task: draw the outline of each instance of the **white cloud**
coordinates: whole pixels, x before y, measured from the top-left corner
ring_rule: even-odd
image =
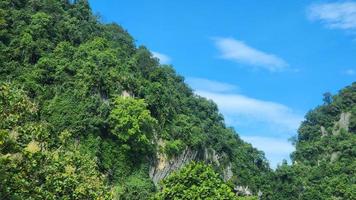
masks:
[[[158,52],[152,51],[151,52],[154,58],[155,57],[159,59],[161,64],[169,64],[171,62],[171,58],[168,56],[164,54]]]
[[[282,139],[270,137],[252,136],[241,136],[242,139],[250,143],[254,144],[254,147],[258,148],[258,149],[263,151],[267,154],[282,154],[286,153],[289,154],[296,149],[294,147],[287,139]]]
[[[241,136],[242,139],[252,144],[256,148],[263,151],[270,162],[272,168],[276,168],[277,164],[281,163],[281,158],[288,158],[289,156],[295,149],[293,145],[285,139],[275,138],[271,137],[251,136]]]
[[[319,20],[329,28],[335,29],[354,30],[356,29],[356,2],[354,2],[348,1],[350,2],[346,2],[326,3],[314,4],[308,7],[308,15],[309,19],[314,20]]]
[[[236,40],[232,38],[214,38],[215,44],[219,50],[222,58],[234,61],[240,63],[249,65],[266,69],[272,71],[279,71],[289,66],[283,59],[275,55],[264,52],[249,46],[242,41]]]
[[[186,79],[186,80],[189,85],[196,90],[200,90],[216,92],[229,92],[234,91],[238,89],[238,87],[234,85],[226,83],[223,83],[216,81],[200,78],[190,77]]]
[[[302,115],[291,108],[285,105],[275,102],[267,101],[249,97],[238,93],[234,89],[233,85],[199,78],[193,78],[194,81],[188,81],[188,83],[197,82],[199,83],[190,85],[196,90],[195,93],[212,100],[218,105],[220,112],[224,115],[226,123],[230,126],[234,126],[242,139],[250,143],[256,148],[265,152],[266,157],[270,162],[272,168],[276,168],[277,164],[280,163],[284,159],[289,160],[290,153],[294,151],[293,145],[288,142],[288,138],[294,135],[302,120],[304,119]],[[253,137],[250,133],[254,133]],[[209,85],[206,87],[203,85]]]
[[[235,124],[242,120],[244,123],[257,122],[267,123],[268,124],[276,129],[281,130],[292,132],[295,132],[303,119],[303,117],[301,116],[292,109],[282,104],[274,102],[267,101],[256,99],[242,95],[238,94],[225,94],[213,92],[205,91],[199,91],[199,90],[195,92],[201,96],[211,99],[217,104],[220,110],[227,118],[228,122]]]
[[[351,76],[356,74],[356,71],[352,69],[348,69],[342,72],[345,73],[343,74],[350,75]]]

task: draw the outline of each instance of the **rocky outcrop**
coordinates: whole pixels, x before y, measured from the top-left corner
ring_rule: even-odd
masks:
[[[129,91],[123,90],[121,94],[122,97],[133,97],[133,96]]]
[[[323,137],[327,136],[328,134],[324,126],[321,126],[320,129],[322,136]]]
[[[173,172],[173,171],[178,170],[187,164],[192,161],[202,161],[210,164],[220,169],[222,173],[221,174],[224,181],[230,180],[233,176],[232,164],[229,160],[227,154],[223,152],[218,154],[214,149],[210,148],[205,148],[200,151],[194,150],[187,147],[181,154],[175,157],[169,159],[164,153],[157,153],[155,160],[151,164],[149,172],[150,177],[157,187],[159,182]],[[253,195],[252,191],[250,190],[248,186],[235,186],[234,190],[237,196],[249,196]],[[158,146],[164,147],[165,143],[162,139],[158,139],[157,142]],[[261,196],[263,192],[259,192],[258,195]]]
[[[333,152],[330,157],[330,162],[334,162],[337,161],[341,154],[341,152],[339,151],[335,151],[337,152]]]
[[[223,169],[223,177],[224,181],[226,181],[230,180],[233,176],[232,167],[231,168],[231,163],[229,162],[227,166]]]
[[[225,153],[218,154],[214,149],[210,148],[205,148],[204,151],[204,161],[210,164],[212,164],[222,169],[222,177],[224,181],[228,181],[229,180],[233,177],[232,166],[231,162],[228,161],[228,155]],[[223,164],[226,163],[228,164]]]
[[[349,126],[350,122],[351,114],[350,112],[346,112],[341,113],[339,121],[334,123],[334,125],[332,133],[334,135],[338,135],[342,129],[347,130],[345,131],[349,131]]]
[[[235,185],[234,190],[237,196],[251,196],[252,194],[252,193],[248,186],[244,187],[245,186],[236,186]]]
[[[341,130],[349,131],[349,126],[351,117],[351,113],[349,112],[343,112],[340,114],[340,118],[339,121],[334,122],[334,126],[332,128],[331,133],[328,132],[324,126],[322,126],[320,127],[321,137],[324,137],[330,134],[335,135],[341,134],[340,133]]]
[[[211,148],[204,148],[204,160],[208,163],[213,164],[219,166],[220,166],[220,160],[219,162],[220,157],[219,154],[217,154],[215,150]]]
[[[149,175],[155,185],[158,185],[159,181],[168,176],[172,172],[181,168],[188,163],[192,161],[203,161],[218,167],[222,170],[222,177],[224,181],[226,181],[232,178],[233,174],[232,168],[232,164],[229,162],[223,166],[222,163],[226,163],[228,157],[225,153],[219,154],[212,148],[205,148],[201,151],[193,150],[187,147],[181,154],[175,157],[169,159],[164,153],[157,153],[156,157],[150,166]],[[165,144],[163,140],[159,139],[158,142],[158,146],[164,146]]]
[[[171,159],[168,159],[166,155],[161,153],[158,153],[155,162],[151,165],[149,173],[150,178],[151,178],[155,185],[158,185],[159,181],[166,177],[167,176],[172,172],[182,167],[186,164],[192,161],[197,159],[198,152],[189,148],[186,148],[180,155]]]

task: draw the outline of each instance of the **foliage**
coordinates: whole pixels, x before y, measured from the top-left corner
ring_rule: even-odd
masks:
[[[151,197],[155,191],[155,187],[153,183],[149,177],[145,172],[146,172],[144,168],[141,168],[126,178],[124,182],[116,187],[116,192],[114,193],[114,197],[118,199],[129,200],[136,200],[147,199]]]
[[[154,195],[156,189],[149,177],[149,167],[157,152],[164,153],[173,160],[186,149],[195,150],[200,156],[207,149],[213,149],[219,157],[220,166],[213,163],[209,168],[200,163],[192,165],[177,173],[163,182],[163,189],[157,196],[169,194],[164,191],[180,191],[181,187],[195,198],[189,181],[199,181],[199,173],[213,176],[200,181],[202,187],[194,186],[197,195],[225,195],[229,196],[231,189],[221,181],[218,174],[223,174],[224,167],[230,164],[233,176],[229,181],[230,185],[248,186],[255,195],[261,189],[264,199],[355,199],[355,169],[356,93],[355,82],[334,96],[325,92],[323,104],[308,113],[295,138],[296,151],[292,155],[293,165],[282,164],[274,173],[270,168],[264,154],[242,140],[233,129],[227,127],[215,103],[195,94],[171,66],[161,65],[144,45],[137,47],[133,38],[118,24],[103,24],[98,17],[92,14],[88,1],[84,0],[69,1],[65,0],[1,0],[0,6],[0,186],[0,198],[15,199],[92,199],[99,198],[146,199]],[[343,113],[352,113],[348,129],[338,129],[335,124]],[[213,182],[219,186],[208,191],[205,184],[210,187]],[[125,91],[132,97],[120,97]],[[195,173],[195,178],[187,174],[189,170]],[[322,126],[328,134],[322,137]],[[159,140],[164,140],[165,145],[160,147]],[[178,180],[188,181],[186,185]]]
[[[110,113],[109,118],[109,122],[111,129],[111,133],[116,136],[119,141],[126,147],[128,151],[132,151],[143,154],[149,152],[152,147],[152,143],[154,127],[156,120],[150,116],[150,112],[146,109],[146,105],[143,99],[137,99],[126,97],[117,97],[114,101],[114,107]]]
[[[356,82],[345,88],[336,95],[331,97],[327,92],[324,96],[324,105],[318,107],[307,114],[306,119],[299,128],[298,135],[295,139],[296,150],[292,155],[293,165],[284,164],[278,167],[273,176],[273,191],[268,198],[275,199],[355,199],[356,195],[355,191],[356,183],[354,176],[356,163],[355,159],[356,155],[355,142],[356,144],[356,137],[354,123],[356,119]],[[349,124],[345,121],[342,123],[347,124],[347,129],[340,127],[339,122],[341,115],[350,114]]]
[[[71,133],[65,132],[61,133],[59,137],[53,137],[49,135],[49,131],[46,124],[42,122],[34,122],[34,117],[37,113],[36,105],[30,101],[23,91],[9,84],[4,84],[0,86],[0,99],[1,111],[0,115],[2,120],[0,132],[1,133],[0,154],[0,185],[5,186],[0,188],[0,196],[3,199],[53,199],[57,198],[70,199],[110,199],[110,190],[104,185],[105,176],[97,171],[95,161],[91,155],[82,151],[82,146],[77,144],[74,140],[66,140]],[[49,136],[53,140],[57,141],[56,145],[49,144]]]
[[[155,195],[154,199],[192,199],[236,199],[234,194],[229,186],[222,181],[217,173],[215,173],[211,166],[207,166],[202,163],[195,163],[193,162],[178,171],[173,173],[167,178],[162,181],[161,186],[161,191]]]

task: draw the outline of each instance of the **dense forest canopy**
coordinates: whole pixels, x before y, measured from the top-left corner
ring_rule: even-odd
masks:
[[[338,95],[332,96],[328,93],[324,93],[324,104],[308,112],[298,131],[298,134],[294,141],[297,150],[291,154],[293,165],[291,166],[284,164],[278,167],[274,174],[274,195],[272,199],[356,199],[356,144],[356,83],[353,84],[341,90]]]
[[[232,128],[226,127],[223,117],[214,102],[194,94],[192,90],[174,70],[172,66],[161,64],[144,45],[137,47],[132,37],[118,24],[103,24],[92,12],[87,0],[1,0],[0,5],[0,199],[200,199],[256,199],[258,194],[261,199],[356,199],[355,173],[356,83],[344,89],[337,96],[325,95],[325,104],[308,113],[295,139],[296,151],[292,154],[293,165],[282,164],[276,171],[271,170],[263,153],[242,140]],[[180,163],[179,168],[164,171],[170,163]]]

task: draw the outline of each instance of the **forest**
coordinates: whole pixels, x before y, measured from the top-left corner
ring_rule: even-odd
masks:
[[[356,82],[340,90],[339,94],[324,93],[323,104],[308,112],[295,137],[291,139],[297,150],[291,154],[292,164],[285,163],[272,170],[263,152],[242,140],[234,129],[227,126],[215,103],[194,93],[183,77],[176,73],[173,66],[161,64],[145,46],[137,46],[134,39],[121,25],[104,23],[93,13],[87,0],[1,0],[0,5],[0,199],[167,199],[269,199],[273,200],[298,199],[314,200],[335,199],[356,200]]]

